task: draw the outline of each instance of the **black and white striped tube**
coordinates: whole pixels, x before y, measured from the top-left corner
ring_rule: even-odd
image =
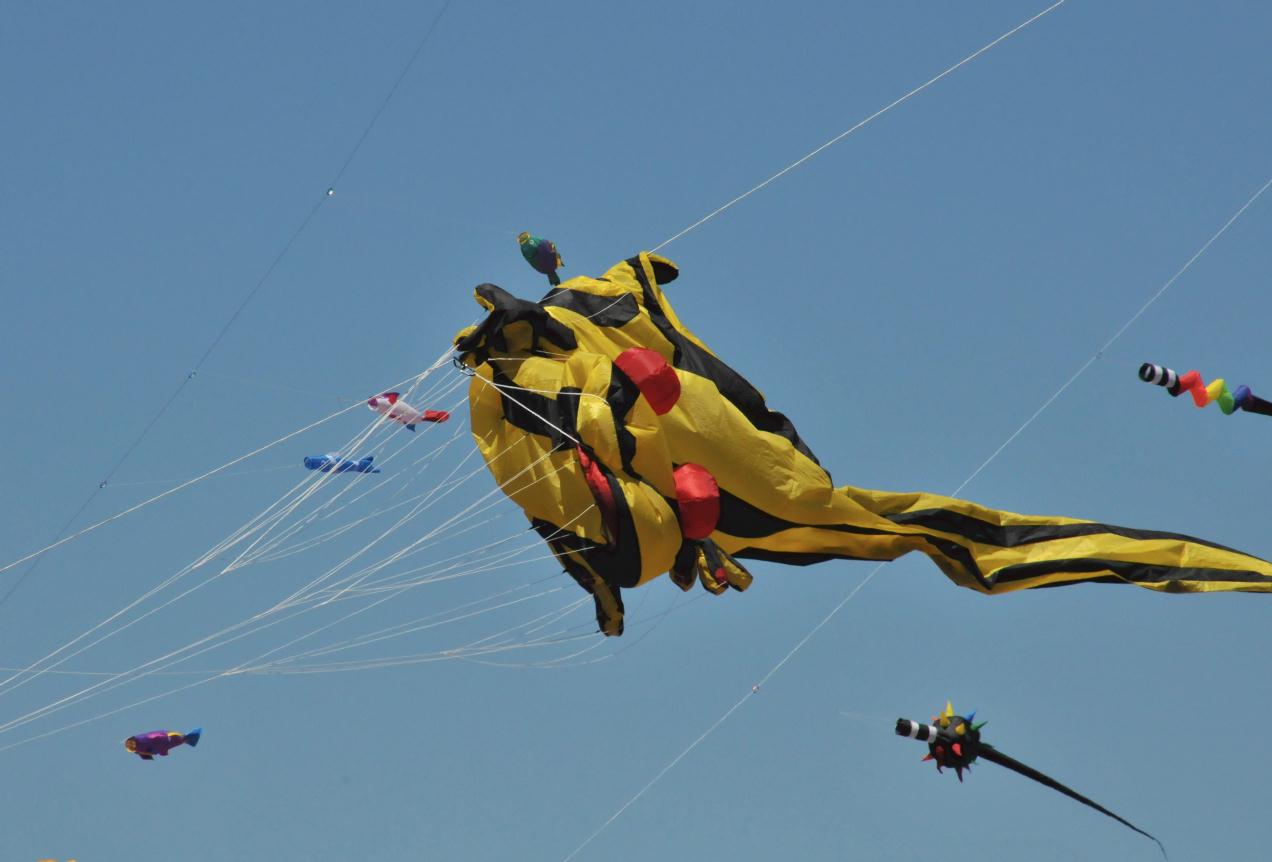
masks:
[[[916,739],[922,741],[928,741],[936,738],[940,732],[938,728],[932,725],[921,724],[912,720],[900,718],[897,721],[895,731],[897,735]]]
[[[1139,370],[1139,377],[1143,381],[1164,387],[1173,396],[1178,396],[1181,391],[1178,374],[1173,370],[1166,367],[1143,362]]]

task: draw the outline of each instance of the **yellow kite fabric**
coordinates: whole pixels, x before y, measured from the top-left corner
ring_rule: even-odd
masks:
[[[667,573],[685,590],[696,576],[712,593],[749,586],[750,577],[737,558],[802,565],[833,559],[891,560],[913,550],[926,554],[956,584],[986,593],[1092,581],[1129,583],[1164,592],[1272,591],[1272,564],[1222,546],[1179,534],[1125,528],[1070,518],[1019,515],[924,492],[896,493],[835,486],[786,416],[768,409],[762,394],[681,324],[662,289],[679,275],[673,262],[643,252],[599,276],[566,280],[537,303],[518,299],[492,284],[479,285],[475,298],[490,314],[478,325],[459,332],[455,341],[460,360],[474,372],[469,391],[473,437],[502,490],[522,508],[571,576],[593,595],[602,632],[622,634],[621,591]]]

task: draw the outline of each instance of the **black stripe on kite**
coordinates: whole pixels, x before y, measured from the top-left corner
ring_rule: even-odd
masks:
[[[776,517],[752,505],[721,488],[719,492],[720,516],[716,530],[741,539],[757,539],[769,537],[788,530],[804,528],[868,536],[888,536],[905,535],[885,530],[842,524],[800,524]],[[993,584],[983,575],[970,551],[952,539],[924,534],[914,534],[932,546],[946,559],[962,567],[965,573],[976,580],[988,591]],[[796,565],[807,565],[820,559],[876,559],[831,553],[824,557],[814,553],[808,556],[808,562],[791,562]],[[751,556],[751,548],[734,555],[758,559],[771,559],[766,557]],[[766,550],[761,553],[781,553]],[[788,556],[801,557],[805,555],[794,554]],[[782,562],[786,559],[772,560]]]
[[[1072,558],[1008,566],[1000,570],[991,578],[994,584],[999,585],[1057,573],[1088,573],[1102,571],[1110,571],[1125,583],[1168,583],[1172,581],[1224,581],[1244,583],[1268,583],[1272,578],[1254,571],[1193,567],[1180,567],[1157,564],[1148,564],[1096,558]]]
[[[616,596],[619,588],[635,587],[640,581],[640,556],[638,542],[630,512],[620,490],[615,489],[615,504],[620,507],[619,518],[619,536],[613,547],[594,543],[542,519],[532,519],[532,526],[550,546],[561,551],[568,550],[583,558],[612,589]],[[566,564],[567,571],[578,581],[580,575]],[[564,565],[569,562],[569,558],[558,552],[558,556]]]
[[[581,587],[594,598],[594,604],[597,621],[603,631],[608,631],[608,627],[613,626],[617,635],[622,635],[623,628],[624,607],[620,590],[611,587],[609,591],[615,605],[614,612],[615,616],[611,617],[597,593],[594,584],[594,578],[603,577],[591,571],[570,556],[571,549],[564,543],[558,535],[560,531],[553,525],[540,519],[532,519],[532,525],[550,547],[565,571]]]
[[[625,588],[636,587],[640,582],[642,554],[633,516],[622,488],[613,473],[591,454],[593,461],[598,467],[609,485],[617,515],[618,535],[613,537],[610,545],[594,547],[583,553],[590,564],[599,571],[604,571],[607,582],[616,587]]]
[[[475,288],[476,293],[490,310],[486,318],[465,337],[457,341],[456,348],[461,354],[474,353],[483,362],[492,350],[505,352],[509,349],[503,329],[516,322],[525,322],[531,330],[531,350],[538,351],[541,340],[548,339],[562,350],[573,350],[577,348],[577,339],[569,327],[554,319],[538,304],[516,298],[495,284],[483,283]]]
[[[770,536],[783,531],[801,526],[795,523],[775,516],[750,504],[720,487],[719,492],[720,514],[716,529],[733,536],[744,538],[757,538]]]
[[[553,306],[569,310],[587,318],[591,322],[604,327],[619,327],[639,316],[639,305],[631,294],[625,293],[617,297],[610,297],[564,288],[556,288],[540,301],[541,306]]]
[[[865,557],[833,553],[815,553],[787,552],[756,548],[747,548],[730,554],[735,558],[750,559],[797,566],[806,566],[836,560],[871,561],[883,562]]]
[[[719,491],[720,513],[717,529],[732,536],[743,538],[762,538],[771,536],[790,529],[805,528],[820,529],[865,535],[897,535],[891,531],[843,524],[804,524],[782,519],[752,505],[720,487]]]
[[[1039,542],[1102,534],[1110,534],[1136,540],[1167,540],[1184,541],[1232,553],[1243,553],[1216,543],[1186,535],[1169,532],[1134,529],[1098,523],[1017,525],[996,525],[962,513],[937,508],[894,514],[884,516],[894,523],[912,525],[958,535],[974,542],[1002,547],[1015,547]]]
[[[643,481],[642,476],[633,468],[632,461],[636,454],[637,444],[635,437],[627,427],[626,416],[641,395],[639,388],[624,374],[612,366],[610,384],[607,390],[606,401],[609,406],[623,468],[626,473],[635,479]]]
[[[528,433],[548,437],[555,448],[566,448],[574,446],[577,436],[576,419],[580,390],[573,388],[562,388],[555,399],[540,393],[532,392],[519,387],[492,363],[492,381],[499,390],[504,417],[508,423]]]

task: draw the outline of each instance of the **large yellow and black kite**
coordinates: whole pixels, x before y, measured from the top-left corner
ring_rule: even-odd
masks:
[[[686,590],[696,576],[713,593],[746,588],[752,579],[735,557],[802,565],[833,559],[891,560],[910,551],[924,552],[956,584],[986,593],[1091,581],[1129,583],[1164,592],[1272,591],[1272,563],[1212,543],[1173,533],[1130,529],[1076,519],[1018,515],[935,494],[884,492],[834,485],[788,418],[767,408],[762,394],[682,325],[662,291],[679,273],[673,262],[644,252],[613,267],[603,276],[570,278],[537,303],[518,299],[491,283],[476,287],[476,299],[489,313],[483,322],[456,335],[458,358],[474,372],[469,392],[473,435],[501,489],[522,508],[571,576],[594,596],[600,630],[611,636],[623,633],[621,590],[666,574]]]

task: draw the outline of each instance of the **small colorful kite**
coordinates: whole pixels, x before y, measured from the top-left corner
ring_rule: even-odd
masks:
[[[352,472],[363,473],[377,473],[382,472],[377,468],[372,468],[373,456],[368,456],[356,461],[341,458],[333,453],[319,456],[307,456],[304,460],[304,465],[307,469],[338,473]]]
[[[399,392],[385,392],[367,400],[368,407],[389,419],[405,425],[408,430],[415,431],[416,424],[423,422],[438,423],[447,421],[451,416],[447,411],[429,410],[420,411],[401,401]]]
[[[1009,769],[1055,790],[1114,819],[1138,833],[1152,839],[1166,855],[1164,847],[1158,839],[1090,799],[1076,792],[1046,775],[1002,753],[980,739],[980,729],[986,722],[973,723],[974,711],[965,717],[955,714],[951,702],[947,702],[944,712],[932,718],[933,724],[927,725],[903,718],[896,720],[896,735],[914,738],[928,743],[929,752],[922,760],[934,762],[939,773],[946,767],[953,768],[962,783],[964,770],[970,771],[970,766],[978,757]]]
[[[521,252],[526,261],[537,271],[547,276],[550,284],[555,287],[561,283],[556,270],[564,265],[555,244],[551,241],[534,236],[527,232],[523,232],[517,236]]]
[[[144,760],[153,760],[156,755],[166,757],[171,749],[184,744],[192,747],[197,746],[202,732],[202,728],[196,728],[184,734],[171,731],[153,731],[135,735],[126,739],[124,743],[126,750],[137,755]]]
[[[1181,375],[1169,368],[1144,362],[1140,367],[1139,376],[1142,381],[1161,386],[1167,390],[1173,398],[1185,391],[1189,391],[1197,408],[1202,408],[1213,402],[1218,404],[1224,414],[1229,415],[1239,409],[1249,412],[1272,416],[1272,404],[1254,395],[1248,386],[1240,385],[1230,393],[1223,378],[1216,379],[1207,384],[1195,369]]]

